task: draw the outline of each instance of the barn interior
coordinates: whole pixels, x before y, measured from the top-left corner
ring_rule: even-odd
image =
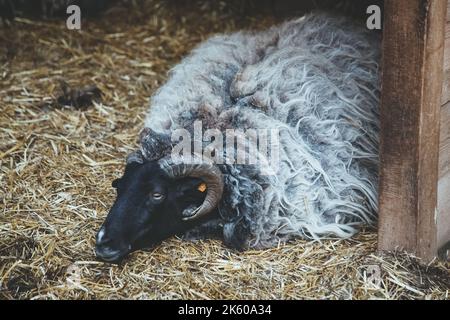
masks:
[[[338,1],[324,0],[308,1],[268,0],[256,1],[118,0],[106,5],[83,10],[81,30],[68,30],[64,11],[47,12],[41,7],[30,8],[18,1],[14,7],[2,0],[0,29],[0,234],[0,299],[448,299],[450,287],[450,264],[437,260],[424,264],[414,256],[399,252],[378,254],[376,230],[368,228],[349,240],[324,240],[320,243],[300,239],[269,250],[238,252],[228,249],[218,240],[186,242],[175,237],[152,249],[136,252],[118,266],[97,261],[94,253],[95,235],[115,196],[110,182],[122,173],[125,156],[135,148],[150,96],[167,79],[167,71],[200,42],[214,34],[247,29],[262,29],[289,18],[313,10],[330,10],[365,20],[367,4],[382,5],[382,1]]]

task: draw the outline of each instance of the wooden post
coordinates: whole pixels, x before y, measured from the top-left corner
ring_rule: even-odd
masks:
[[[442,97],[441,118],[440,144],[439,163],[438,205],[439,212],[437,221],[438,227],[438,247],[441,248],[441,258],[450,261],[450,0],[448,0],[445,41],[444,60],[444,76]]]
[[[384,8],[385,15],[383,35],[383,65],[381,111],[380,176],[379,201],[379,250],[403,249],[427,260],[433,258],[437,252],[437,229],[436,225],[440,110],[443,73],[444,31],[446,16],[447,0],[386,0]]]

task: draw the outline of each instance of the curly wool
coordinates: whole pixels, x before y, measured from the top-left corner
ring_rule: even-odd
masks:
[[[153,95],[145,126],[163,135],[171,134],[175,129],[184,128],[192,132],[194,120],[202,120],[204,129],[218,129],[223,132],[227,129],[278,129],[280,133],[280,164],[275,175],[265,176],[258,167],[241,165],[220,165],[225,181],[225,192],[218,208],[225,242],[237,246],[262,248],[269,247],[296,237],[319,239],[326,237],[346,238],[352,236],[362,224],[372,224],[376,221],[378,172],[378,134],[379,130],[378,109],[380,92],[379,77],[380,39],[365,28],[345,18],[317,12],[285,23],[262,32],[245,32],[216,36],[204,42],[170,72],[169,80]],[[143,136],[141,142],[144,155],[152,159],[164,157],[168,154],[155,154],[148,137]]]

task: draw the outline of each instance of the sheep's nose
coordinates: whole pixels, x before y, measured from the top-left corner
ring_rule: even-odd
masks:
[[[107,236],[105,231],[105,227],[103,226],[102,226],[97,234],[96,239],[96,243],[95,250],[96,256],[104,260],[109,260],[107,259],[112,258],[120,253],[120,250],[115,250],[111,248],[112,246],[112,239]]]
[[[104,261],[110,262],[114,262],[120,259],[124,254],[124,250],[114,248],[113,243],[111,240],[104,238],[100,240],[102,241],[96,243],[95,249],[95,253],[98,258]]]
[[[121,250],[115,250],[109,247],[96,245],[95,252],[97,257],[102,260],[105,261],[110,262],[114,262],[118,260],[123,256]]]
[[[97,257],[102,260],[108,262],[115,262],[119,260],[129,252],[130,247],[119,245],[117,245],[117,241],[115,241],[106,234],[104,225],[102,226],[98,233],[96,237],[96,241],[95,252]]]

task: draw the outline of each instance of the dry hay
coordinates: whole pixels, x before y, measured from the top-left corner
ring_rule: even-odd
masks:
[[[210,34],[242,28],[257,28],[272,24],[275,20],[266,13],[236,5],[240,1],[186,6],[174,10],[173,4],[147,0],[145,7],[128,13],[120,6],[112,9],[101,20],[84,22],[82,32],[67,31],[63,20],[48,22],[17,19],[14,25],[0,30],[0,204],[0,297],[6,299],[46,299],[125,298],[140,299],[257,298],[278,299],[291,298],[346,299],[397,298],[448,299],[450,285],[450,265],[435,262],[425,267],[414,258],[403,254],[384,256],[376,256],[376,234],[367,230],[354,239],[343,241],[326,241],[322,244],[299,241],[272,250],[237,253],[229,250],[216,240],[191,243],[172,238],[151,251],[135,253],[119,266],[102,263],[95,260],[93,249],[95,233],[105,216],[115,194],[109,183],[120,174],[126,154],[134,148],[150,94],[164,81],[166,71],[195,45]],[[60,107],[56,102],[61,93],[60,82],[65,80],[72,89],[95,85],[102,91],[103,101],[87,108]]]

